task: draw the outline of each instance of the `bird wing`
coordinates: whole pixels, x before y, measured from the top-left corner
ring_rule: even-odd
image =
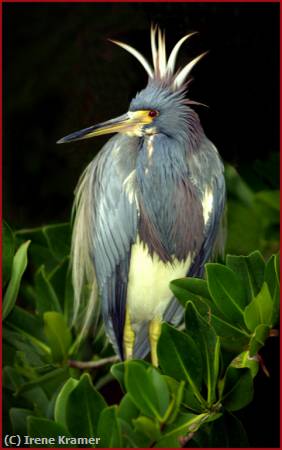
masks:
[[[197,155],[189,161],[189,170],[197,184],[203,201],[206,190],[209,189],[212,195],[212,206],[205,226],[204,239],[200,250],[194,259],[188,271],[187,276],[201,278],[204,273],[204,267],[205,263],[218,254],[223,252],[224,248],[225,232],[223,224],[225,200],[226,196],[224,173],[224,168],[217,151],[214,145],[206,138],[201,146]],[[165,314],[164,319],[178,326],[183,316],[183,308],[179,303],[177,299],[173,298],[168,307]]]
[[[194,277],[202,277],[205,263],[213,257],[222,247],[222,240],[220,236],[222,232],[221,222],[222,220],[225,201],[225,184],[223,172],[224,169],[215,147],[209,140],[205,138],[197,153],[193,156],[189,155],[187,162],[191,179],[196,187],[199,195],[203,204],[203,214],[205,207],[205,192],[210,192],[212,196],[212,203],[206,218],[203,242],[188,271],[187,276]],[[149,350],[148,333],[148,324],[144,323],[141,327],[136,339],[134,350],[134,357],[139,358],[144,358],[147,354]],[[172,297],[164,315],[164,320],[177,326],[182,321],[184,308],[175,297]]]
[[[88,166],[82,194],[86,208],[80,214],[84,214],[83,220],[76,216],[76,222],[81,224],[83,239],[88,240],[84,247],[90,248],[90,258],[94,267],[102,302],[102,310],[106,332],[118,354],[123,358],[123,332],[125,317],[125,309],[127,285],[131,244],[136,239],[138,211],[134,191],[134,178],[136,162],[136,141],[119,134],[109,140],[94,160]],[[79,242],[80,247],[83,247],[83,243]]]

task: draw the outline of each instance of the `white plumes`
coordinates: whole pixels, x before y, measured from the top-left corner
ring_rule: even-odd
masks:
[[[167,65],[167,71],[172,74],[173,74],[175,66],[177,56],[181,46],[186,40],[196,34],[198,32],[193,32],[189,34],[188,34],[179,40],[174,47],[169,57]]]
[[[175,88],[180,88],[187,78],[193,68],[200,60],[204,56],[208,53],[206,52],[203,53],[195,58],[186,65],[180,72],[176,77],[173,83]]]
[[[90,215],[92,210],[91,203],[92,196],[90,191],[91,181],[90,179],[92,175],[91,170],[91,163],[83,173],[79,181],[76,189],[74,206],[75,218],[73,229],[71,252],[72,274],[72,280],[74,291],[74,302],[73,323],[74,325],[80,312],[82,293],[86,283],[88,287],[89,295],[86,301],[87,306],[85,311],[82,311],[83,319],[83,324],[81,336],[86,332],[93,315],[94,309],[97,310],[98,292],[97,283],[93,263],[90,257],[89,250],[91,247],[91,224],[92,220]]]
[[[152,57],[154,69],[156,70],[157,64],[157,57],[156,40],[156,32],[157,28],[152,25],[151,28],[150,36],[151,38],[151,45]]]
[[[148,62],[144,57],[142,54],[132,47],[126,44],[116,40],[111,40],[110,38],[110,41],[121,47],[130,53],[139,61],[146,71],[151,79],[153,76],[153,70],[149,63]]]
[[[163,80],[170,83],[171,88],[174,90],[181,88],[186,81],[192,69],[197,63],[206,53],[204,53],[195,58],[191,61],[183,68],[178,70],[178,73],[174,73],[177,55],[182,45],[185,41],[197,32],[193,32],[188,34],[179,40],[174,47],[167,61],[166,53],[165,32],[162,33],[159,27],[152,24],[150,34],[153,68],[144,56],[137,50],[127,44],[114,40],[110,40],[130,53],[140,62],[148,74],[150,79],[154,79]]]

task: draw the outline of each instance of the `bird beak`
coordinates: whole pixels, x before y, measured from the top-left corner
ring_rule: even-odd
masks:
[[[57,141],[57,144],[66,143],[79,140],[86,139],[96,136],[112,133],[121,132],[125,133],[129,132],[133,134],[137,134],[138,129],[144,125],[152,122],[152,119],[149,115],[147,110],[128,112],[118,117],[84,129],[77,131],[66,136]]]

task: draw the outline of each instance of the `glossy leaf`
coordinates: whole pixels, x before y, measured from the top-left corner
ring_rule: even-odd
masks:
[[[139,408],[136,405],[131,398],[130,394],[126,393],[123,397],[119,405],[118,410],[118,417],[128,422],[129,423],[131,423],[133,419],[137,418],[140,412]]]
[[[185,380],[190,385],[199,401],[202,402],[203,400],[200,394],[200,391],[202,383],[202,359],[200,351],[191,337],[179,331],[167,324],[162,324],[162,332],[158,344],[158,351],[159,363],[164,373],[180,381]]]
[[[5,221],[3,221],[2,232],[2,282],[4,287],[10,278],[13,260],[15,249],[15,239],[13,231]]]
[[[263,226],[254,209],[239,202],[231,199],[228,203],[227,216],[228,229],[226,249],[227,253],[241,255],[249,254],[251,252],[255,249],[261,248],[261,237],[263,233]]]
[[[48,279],[43,265],[37,272],[35,276],[36,305],[37,313],[42,314],[48,311],[53,311],[62,312],[60,304],[56,294],[51,284]]]
[[[169,424],[173,423],[176,418],[177,417],[181,407],[183,400],[184,393],[185,383],[183,380],[182,382],[178,383],[177,389],[173,392],[171,404],[169,408],[169,413],[167,416],[166,423]],[[167,376],[166,379],[167,381]]]
[[[152,443],[160,439],[161,434],[160,431],[160,426],[158,422],[157,421],[144,416],[140,416],[132,422],[134,422],[135,431],[136,430],[148,437]]]
[[[257,295],[261,288],[263,283],[264,277],[265,264],[262,256],[259,251],[255,251],[250,254],[251,255],[245,256],[227,255],[226,260],[226,264],[237,276],[240,282],[244,287],[246,295],[246,305],[252,301],[253,297]]]
[[[67,430],[61,425],[51,420],[43,418],[38,418],[33,416],[28,418],[27,422],[28,426],[28,435],[32,438],[43,438],[48,439],[53,438],[55,442],[51,444],[49,439],[49,442],[45,444],[39,443],[37,444],[33,442],[31,447],[44,447],[49,448],[56,447],[54,448],[63,447],[74,447],[76,446],[69,443],[65,444],[60,441],[60,436],[71,437]]]
[[[244,289],[235,273],[227,267],[216,263],[209,263],[204,267],[206,268],[208,287],[213,300],[218,308],[228,321],[232,323],[237,322],[241,323],[243,320],[243,309],[246,303],[246,301]]]
[[[56,399],[54,411],[54,417],[56,422],[62,425],[67,428],[66,412],[67,404],[69,397],[70,394],[77,385],[79,381],[73,378],[69,378],[63,386],[58,395]]]
[[[121,388],[123,391],[124,392],[126,391],[124,379],[125,377],[125,362],[118,362],[120,363],[113,364],[110,369],[110,371],[119,383]],[[143,360],[139,360],[138,363],[139,364],[140,364],[145,368],[151,367],[150,366],[147,362]]]
[[[257,326],[252,337],[250,341],[249,348],[249,352],[251,357],[257,354],[260,349],[264,346],[265,342],[269,335],[270,329],[270,327],[266,325],[262,324]]]
[[[220,345],[219,338],[216,334],[211,324],[206,321],[201,317],[192,303],[188,302],[186,306],[185,318],[186,328],[188,333],[193,339],[200,351],[202,356],[203,376],[208,392],[208,404],[210,405],[216,400],[216,387],[219,368]]]
[[[134,448],[148,448],[150,445],[150,438],[137,430],[134,430],[130,424],[124,420],[118,417],[118,421],[120,425],[123,442],[125,447]]]
[[[34,267],[39,267],[44,264],[47,272],[51,271],[57,266],[58,262],[51,253],[48,247],[48,244],[44,235],[41,227],[37,227],[39,228],[25,229],[20,230],[15,233],[18,242],[22,243],[22,242],[27,240],[31,240],[32,244],[29,251],[29,258],[31,262]]]
[[[11,277],[5,293],[3,299],[2,318],[4,321],[12,310],[16,302],[20,286],[21,280],[27,266],[27,254],[28,248],[30,244],[30,241],[27,241],[20,246],[16,252],[13,259],[11,273]]]
[[[257,374],[259,369],[259,365],[258,358],[255,356],[251,356],[249,351],[246,351],[241,353],[233,359],[230,365],[235,368],[246,368],[250,369],[253,379]]]
[[[267,285],[264,281],[262,288],[256,297],[252,301],[245,309],[244,314],[245,323],[249,330],[253,332],[259,324],[271,325],[272,314],[273,310],[273,304],[269,290]]]
[[[190,413],[182,413],[174,423],[165,428],[163,432],[162,436],[158,442],[156,443],[154,447],[159,448],[177,448],[182,447],[181,438],[187,436],[191,431],[195,431],[208,416],[208,414],[203,414],[197,415]]]
[[[253,383],[251,371],[247,368],[239,369],[229,366],[226,372],[224,380],[224,386],[222,395],[221,402],[225,408],[229,411],[236,411],[241,409],[251,402],[253,398]]]
[[[45,312],[43,316],[44,324],[44,331],[49,345],[51,349],[54,361],[58,362],[66,360],[68,354],[68,350],[71,344],[72,339],[70,331],[66,323],[63,315],[57,312]]]
[[[153,418],[157,418],[161,421],[165,414],[169,403],[169,393],[167,385],[162,377],[156,369],[150,368],[146,370],[143,365],[136,361],[128,361],[126,365],[125,382],[126,388],[136,406],[146,415]]]
[[[27,418],[28,416],[32,416],[34,414],[30,409],[18,408],[11,408],[9,413],[11,422],[12,424],[13,432],[16,434],[22,435],[22,436],[27,434]]]
[[[120,425],[117,419],[117,406],[112,406],[104,409],[101,413],[99,419],[97,431],[97,436],[99,436],[101,440],[100,439],[99,447],[106,448],[122,448],[122,443]]]
[[[279,255],[272,255],[267,262],[265,270],[264,280],[267,284],[273,303],[273,308],[271,322],[273,326],[277,323],[279,319],[280,303],[280,284],[279,275],[277,278],[277,262],[279,259]]]
[[[190,294],[192,297],[197,296],[207,299],[211,299],[207,284],[205,280],[197,278],[187,277],[185,278],[181,278],[170,282],[170,288],[176,297],[188,301]]]
[[[225,410],[225,413],[217,420],[211,424],[210,436],[211,438],[210,443],[210,447],[215,448],[249,448],[249,444],[246,432],[241,422],[232,414]]]
[[[69,258],[66,258],[58,263],[58,264],[54,269],[47,277],[53,288],[59,301],[62,310],[64,310],[64,301],[65,297],[66,281],[67,275],[70,265],[70,263]]]
[[[42,230],[47,242],[49,248],[54,257],[59,261],[63,260],[68,256],[70,251],[71,232],[70,223],[64,223],[60,224],[45,226],[42,229]]]
[[[20,386],[14,394],[17,395],[27,392],[33,389],[38,386],[42,386],[47,393],[50,394],[56,389],[61,386],[61,385],[68,377],[69,370],[66,366],[65,368],[59,368],[52,370],[45,374],[31,381],[25,383]]]
[[[122,390],[124,392],[126,391],[124,382],[125,370],[125,364],[124,362],[120,362],[120,363],[113,364],[110,369],[110,371],[119,383]]]
[[[89,374],[83,374],[81,377],[76,387],[71,391],[67,402],[66,413],[66,418],[68,429],[73,436],[94,437],[97,435],[97,428],[99,415],[107,405],[106,404],[103,398],[96,390],[93,386]]]
[[[220,339],[221,345],[223,347],[229,351],[234,352],[241,352],[247,348],[249,341],[251,336],[247,332],[246,330],[240,327],[226,321],[216,316],[211,315],[211,323]]]
[[[43,330],[43,322],[41,318],[16,305],[13,309],[9,316],[8,321],[9,326],[13,328],[15,331],[19,331],[26,335],[39,341],[46,341]]]

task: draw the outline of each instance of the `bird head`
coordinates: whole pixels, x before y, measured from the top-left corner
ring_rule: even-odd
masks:
[[[89,138],[100,135],[112,133],[122,133],[132,136],[141,136],[161,133],[177,137],[181,136],[181,130],[187,129],[187,115],[190,109],[188,103],[196,103],[185,99],[185,92],[188,83],[187,79],[191,71],[196,64],[207,52],[203,53],[189,62],[186,66],[175,71],[175,66],[177,55],[182,44],[195,33],[188,34],[178,41],[167,60],[166,55],[165,34],[157,27],[151,26],[151,45],[153,66],[149,63],[141,53],[129,45],[116,40],[109,40],[121,47],[133,55],[142,65],[149,77],[148,84],[145,89],[139,92],[131,102],[128,112],[116,118],[89,127],[70,134],[59,140],[57,143],[65,143]]]

